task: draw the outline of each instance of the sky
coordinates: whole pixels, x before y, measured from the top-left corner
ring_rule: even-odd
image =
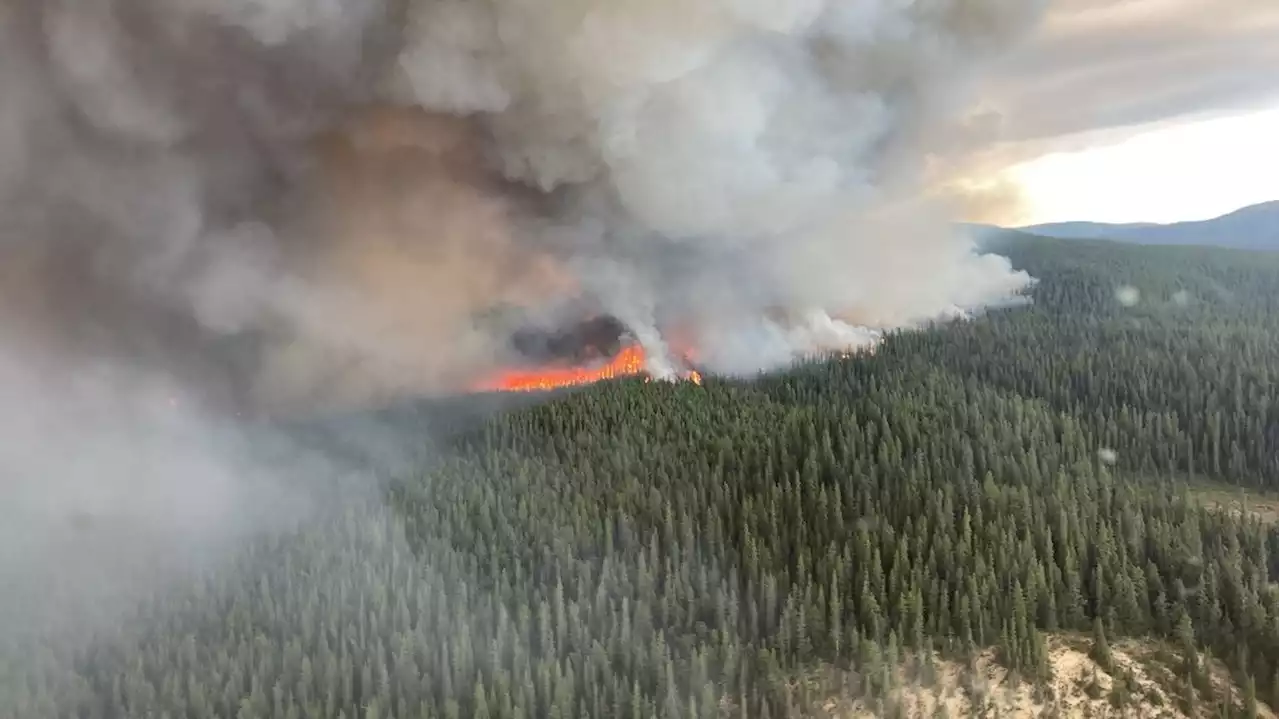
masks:
[[[955,163],[967,183],[984,187],[989,195],[965,212],[967,219],[1011,225],[1070,220],[1163,222],[1202,219],[1280,196],[1276,134],[1280,96],[1280,6],[1273,0],[1050,0],[1048,16],[1037,32],[998,64],[979,96],[983,99],[970,129],[972,150]]]
[[[1139,129],[1132,137],[1113,144],[1104,144],[1080,151],[1052,153],[1016,166],[1009,171],[1017,185],[1022,188],[1025,211],[1032,224],[1084,219],[1101,222],[1171,222],[1213,218],[1249,204],[1277,199],[1280,182],[1280,111],[1272,110]]]

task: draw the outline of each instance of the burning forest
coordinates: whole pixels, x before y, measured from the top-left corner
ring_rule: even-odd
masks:
[[[636,376],[645,376],[647,381],[653,378],[648,374],[651,361],[646,355],[644,347],[638,343],[627,345],[611,357],[584,364],[567,366],[548,365],[505,370],[471,387],[475,391],[544,391],[585,385],[604,380]],[[701,374],[691,368],[685,368],[678,376],[659,378],[674,380],[679,379],[701,384]]]
[[[564,329],[548,332],[528,328],[517,331],[511,338],[512,348],[524,359],[516,365],[501,369],[470,386],[471,391],[543,391],[580,386],[611,379],[638,376],[654,379],[654,367],[669,366],[671,370],[655,376],[661,380],[683,380],[701,384],[701,375],[693,366],[692,349],[676,349],[671,354],[672,359],[656,360],[646,355],[646,348],[631,335],[624,324],[615,318],[605,315],[590,318]]]
[[[681,2],[522,3],[513,1],[193,2],[113,0],[93,4],[30,0],[7,4],[0,31],[0,202],[0,346],[6,359],[54,383],[98,365],[121,366],[171,382],[196,403],[252,412],[306,412],[477,388],[517,389],[578,384],[612,376],[697,377],[697,372],[747,375],[821,351],[852,351],[874,345],[879,333],[1015,297],[1030,279],[953,233],[938,208],[918,200],[933,181],[916,171],[942,150],[968,74],[1020,37],[1038,16],[1040,2],[1014,0],[894,4]],[[476,319],[496,306],[520,307],[533,322],[495,325]]]

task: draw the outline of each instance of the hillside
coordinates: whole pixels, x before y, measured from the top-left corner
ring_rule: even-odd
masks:
[[[882,703],[846,698],[832,684],[841,680],[840,671],[827,667],[802,680],[811,699],[801,712],[807,716],[870,719],[888,714],[910,719],[930,719],[938,716],[961,717],[1134,717],[1142,719],[1179,719],[1201,715],[1223,715],[1225,701],[1241,707],[1249,701],[1232,682],[1229,671],[1219,662],[1211,662],[1203,675],[1213,698],[1207,700],[1178,680],[1176,650],[1159,642],[1126,640],[1111,648],[1109,662],[1099,662],[1088,639],[1077,635],[1054,635],[1048,638],[1048,655],[1053,679],[1038,685],[1018,680],[1015,674],[1002,665],[994,652],[983,652],[961,662],[936,656],[912,661],[898,670],[895,687]],[[1277,715],[1269,707],[1257,704],[1255,716],[1272,719]]]
[[[1165,224],[1145,223],[1117,224],[1086,222],[1068,222],[1043,224],[1016,228],[1020,231],[1035,235],[1069,239],[1104,239],[1146,245],[1202,245],[1244,249],[1273,250],[1280,249],[1280,201],[1271,201],[1248,206],[1218,217],[1205,220]]]
[[[1277,529],[1271,518],[1202,501],[1205,488],[1277,491],[1277,267],[1264,253],[1011,236],[999,248],[1038,278],[1033,304],[919,332],[895,334],[873,355],[817,361],[753,381],[707,378],[703,386],[618,380],[544,401],[405,405],[382,413],[346,417],[287,432],[340,455],[347,471],[299,478],[314,508],[217,563],[156,591],[111,627],[62,626],[0,644],[0,717],[148,717],[756,717],[941,715],[921,684],[982,695],[1005,717],[1027,708],[1061,716],[1096,715],[1248,716],[1256,704],[1277,705]],[[78,598],[50,594],[34,598],[50,612]],[[958,717],[976,705],[971,695],[948,704]]]

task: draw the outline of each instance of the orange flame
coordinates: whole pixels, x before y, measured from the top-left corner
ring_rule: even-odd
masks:
[[[473,389],[477,391],[546,391],[554,389],[585,385],[605,380],[646,374],[647,358],[643,347],[637,344],[627,346],[604,363],[569,367],[550,366],[537,368],[509,369],[477,384]],[[699,385],[703,384],[701,374],[689,369],[682,378]]]

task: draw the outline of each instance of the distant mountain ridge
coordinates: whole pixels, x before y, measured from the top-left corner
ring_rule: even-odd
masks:
[[[1018,232],[1065,239],[1102,239],[1144,245],[1200,245],[1232,248],[1275,251],[1280,249],[1280,201],[1269,201],[1248,206],[1215,218],[1166,224],[1148,223],[1109,224],[1083,221],[1050,223],[1014,228]],[[988,226],[973,226],[984,234],[1002,229]]]

